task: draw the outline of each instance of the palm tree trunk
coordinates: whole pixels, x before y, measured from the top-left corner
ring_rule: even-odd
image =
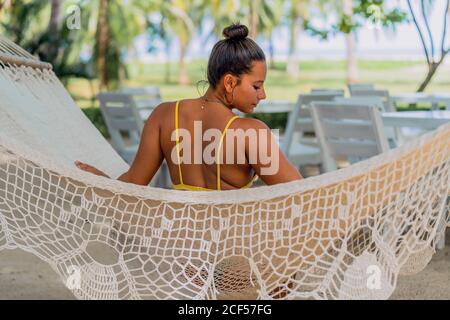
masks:
[[[98,50],[98,55],[97,62],[99,82],[99,86],[100,92],[107,87],[108,81],[106,71],[106,57],[108,46],[108,33],[107,10],[107,0],[100,0],[98,16],[97,40]]]
[[[259,17],[258,13],[259,13],[260,0],[251,0],[250,5],[250,37],[254,40],[256,40],[258,33],[259,21]]]
[[[61,0],[51,0],[51,15],[48,29],[49,31],[49,42],[47,56],[50,62],[54,62],[57,56],[58,52],[58,43],[61,12]]]
[[[0,0],[0,16],[1,18],[1,13],[9,9],[9,10],[13,11],[11,9],[13,6],[13,1],[9,0]]]
[[[288,74],[291,78],[296,79],[299,77],[300,70],[299,69],[299,60],[297,46],[298,39],[300,32],[300,26],[302,18],[297,15],[298,14],[293,12],[291,22],[290,43],[288,61],[287,66],[287,70],[286,70]]]
[[[165,53],[166,57],[165,70],[165,83],[168,84],[169,84],[171,80],[170,77],[171,73],[170,64],[170,47],[169,43],[166,42],[165,45]]]
[[[2,1],[1,3],[0,1],[0,14],[3,8],[6,4],[7,2],[6,1]]]
[[[358,80],[358,74],[357,59],[355,49],[355,41],[352,33],[348,33],[350,34],[345,35],[346,45],[346,50],[347,70],[347,74],[346,78],[347,84],[356,83]]]
[[[187,44],[182,41],[180,41],[180,49],[179,68],[179,84],[183,85],[187,85],[189,82],[187,74],[186,66],[185,61],[185,57],[187,49]]]
[[[57,32],[58,30],[60,20],[61,12],[61,0],[51,0],[51,15],[49,25],[49,31],[52,32]],[[54,36],[53,33],[52,36]]]
[[[269,46],[270,64],[270,69],[274,70],[276,69],[275,60],[275,54],[273,38],[273,31],[271,31],[269,39]]]
[[[170,56],[171,50],[171,42],[170,38],[167,33],[166,28],[167,19],[166,17],[162,17],[162,19],[160,23],[160,36],[163,41],[164,46],[165,60],[166,58],[165,65],[165,75],[164,80],[166,84],[169,84],[171,80],[170,78],[171,76]]]
[[[355,48],[356,47],[355,43],[354,34],[351,32],[345,35],[346,49],[347,73],[346,78],[347,84],[354,83],[358,81],[358,75],[357,60]],[[344,14],[351,17],[353,16],[353,0],[344,0]]]

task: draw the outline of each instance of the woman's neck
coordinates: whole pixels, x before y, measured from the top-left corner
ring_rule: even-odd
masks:
[[[224,94],[218,89],[214,89],[211,87],[209,87],[206,92],[201,99],[206,102],[209,103],[213,103],[220,104],[229,109],[230,110],[234,109],[233,108],[232,106],[227,105],[226,101],[224,99]]]

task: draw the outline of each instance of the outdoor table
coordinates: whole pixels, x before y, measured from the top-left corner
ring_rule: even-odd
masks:
[[[450,111],[439,111],[435,110],[433,111],[417,111],[395,112],[383,112],[382,115],[383,122],[385,126],[398,127],[413,127],[426,129],[433,130],[444,124],[450,122]]]
[[[450,110],[450,94],[440,93],[404,93],[390,97],[396,103],[401,102],[411,104],[416,104],[420,102],[427,102],[432,104],[432,109],[434,110],[438,109],[438,103],[444,103],[447,110]]]

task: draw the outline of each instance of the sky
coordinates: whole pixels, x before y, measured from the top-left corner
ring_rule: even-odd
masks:
[[[412,22],[398,25],[396,32],[385,30],[377,30],[372,23],[368,22],[356,35],[357,43],[357,56],[364,59],[386,59],[413,60],[424,59],[424,54],[418,33]],[[345,44],[344,37],[340,35],[325,41],[302,32],[298,38],[299,43],[298,50],[300,58],[305,60],[318,59],[345,59]],[[187,59],[207,58],[214,44],[217,39],[212,38],[205,40],[213,25],[212,21],[205,21],[203,27],[190,43],[188,50]],[[138,56],[140,60],[152,62],[157,61],[165,61],[165,57],[162,43],[156,42],[157,51],[151,54],[147,53],[148,41],[145,36],[139,36],[135,42]],[[445,9],[445,0],[435,0],[435,5],[431,13],[431,29],[437,45],[437,51],[440,47],[443,24],[443,13]],[[274,32],[275,57],[278,61],[287,59],[289,33],[287,27],[278,27]],[[387,5],[398,6],[405,11],[408,11],[406,0],[387,0]],[[170,52],[171,60],[177,61],[179,49],[177,41],[173,40]],[[256,40],[267,54],[268,52],[268,41],[261,37]],[[450,36],[450,20],[447,30]],[[417,4],[420,0],[411,0]],[[449,40],[447,46],[450,46]]]

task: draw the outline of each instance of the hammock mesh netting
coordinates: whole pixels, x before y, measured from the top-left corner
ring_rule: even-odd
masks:
[[[20,248],[35,255],[49,264],[78,299],[208,299],[231,298],[264,299],[386,299],[393,293],[399,274],[420,272],[431,259],[436,243],[445,232],[450,208],[450,124],[400,148],[332,173],[286,184],[233,191],[211,192],[187,192],[137,186],[83,172],[73,165],[74,159],[90,163],[115,178],[129,168],[78,108],[47,64],[42,63],[3,37],[0,47],[0,250]]]

